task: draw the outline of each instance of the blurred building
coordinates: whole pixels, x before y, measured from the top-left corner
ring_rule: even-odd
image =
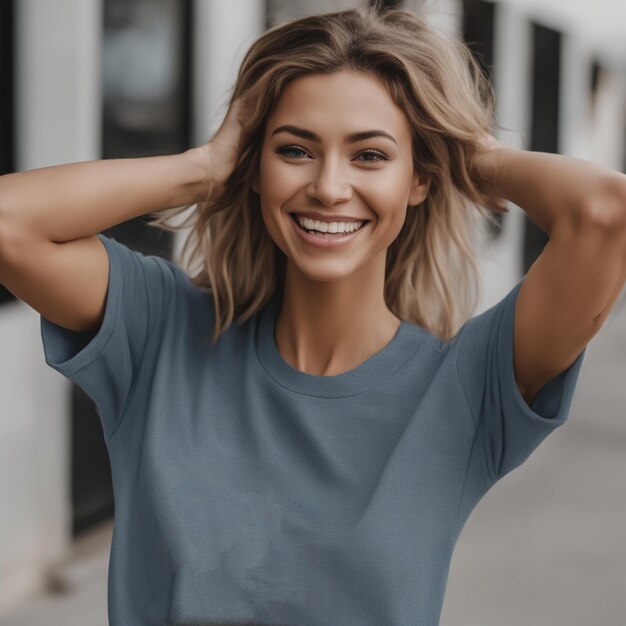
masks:
[[[367,1],[201,0],[4,0],[0,4],[0,174],[90,159],[144,156],[180,152],[207,141],[220,125],[237,68],[248,46],[267,28],[292,17],[361,6]],[[591,5],[581,0],[439,0],[430,2],[432,24],[465,38],[491,77],[496,90],[499,122],[510,130],[498,137],[503,143],[532,150],[557,152],[595,161],[617,170],[626,171],[626,4],[621,0],[597,0]],[[114,514],[107,454],[94,404],[82,391],[44,364],[38,313],[0,287],[0,580],[0,615],[27,594],[46,585],[50,567],[64,559],[76,539]],[[482,247],[481,266],[484,291],[480,311],[500,299],[536,258],[548,239],[517,207],[513,207]],[[140,251],[176,259],[182,246],[181,236],[148,229],[140,217],[105,233]],[[393,2],[410,9],[421,2]]]

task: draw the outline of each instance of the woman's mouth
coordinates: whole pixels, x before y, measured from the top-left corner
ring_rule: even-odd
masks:
[[[333,233],[308,230],[299,224],[294,213],[289,213],[290,220],[301,239],[307,243],[319,247],[335,247],[349,242],[355,238],[370,222],[364,220],[358,228],[350,232],[339,232]]]

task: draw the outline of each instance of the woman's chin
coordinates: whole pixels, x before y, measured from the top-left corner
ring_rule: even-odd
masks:
[[[294,267],[297,273],[312,281],[319,282],[336,282],[349,279],[358,269],[353,263],[340,262],[338,259],[309,259],[296,261],[292,258],[288,260]]]

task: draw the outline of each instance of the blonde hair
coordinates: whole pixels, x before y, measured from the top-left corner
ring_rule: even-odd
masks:
[[[404,111],[412,127],[413,163],[415,170],[431,178],[429,193],[418,208],[409,208],[402,230],[387,250],[384,290],[385,303],[398,318],[416,323],[446,343],[474,311],[479,293],[479,273],[473,244],[474,228],[485,229],[485,219],[498,225],[469,173],[482,136],[495,128],[495,99],[491,85],[466,44],[428,24],[425,16],[406,10],[369,7],[311,16],[283,23],[268,30],[250,46],[240,66],[230,101],[242,96],[241,124],[242,130],[237,163],[218,198],[151,214],[155,219],[147,224],[172,232],[192,225],[182,250],[182,258],[189,248],[189,262],[182,262],[193,284],[212,293],[215,315],[212,343],[237,319],[242,324],[277,294],[282,295],[287,258],[270,236],[263,222],[258,195],[250,188],[253,175],[258,170],[266,120],[288,82],[308,74],[328,74],[344,70],[368,73],[382,80],[395,104]],[[191,206],[197,207],[181,225],[171,225],[166,222]]]

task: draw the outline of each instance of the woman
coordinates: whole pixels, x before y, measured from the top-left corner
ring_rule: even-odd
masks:
[[[296,625],[437,625],[454,545],[473,507],[496,481],[522,463],[545,437],[567,419],[588,341],[599,331],[626,279],[626,184],[624,175],[575,158],[504,148],[489,135],[494,125],[492,94],[466,47],[429,27],[424,18],[399,9],[382,13],[363,9],[304,18],[272,28],[251,45],[239,70],[228,115],[209,143],[178,155],[72,164],[3,176],[0,182],[3,283],[40,312],[46,363],[83,388],[96,402],[110,456],[116,508],[109,576],[109,619],[113,625],[259,622]],[[492,308],[469,319],[477,295],[470,289],[478,274],[471,240],[481,216],[504,210],[510,199],[551,236],[547,247],[525,276]],[[150,211],[153,226],[174,230],[168,219],[193,206],[187,270],[168,260],[135,252],[99,231]]]

